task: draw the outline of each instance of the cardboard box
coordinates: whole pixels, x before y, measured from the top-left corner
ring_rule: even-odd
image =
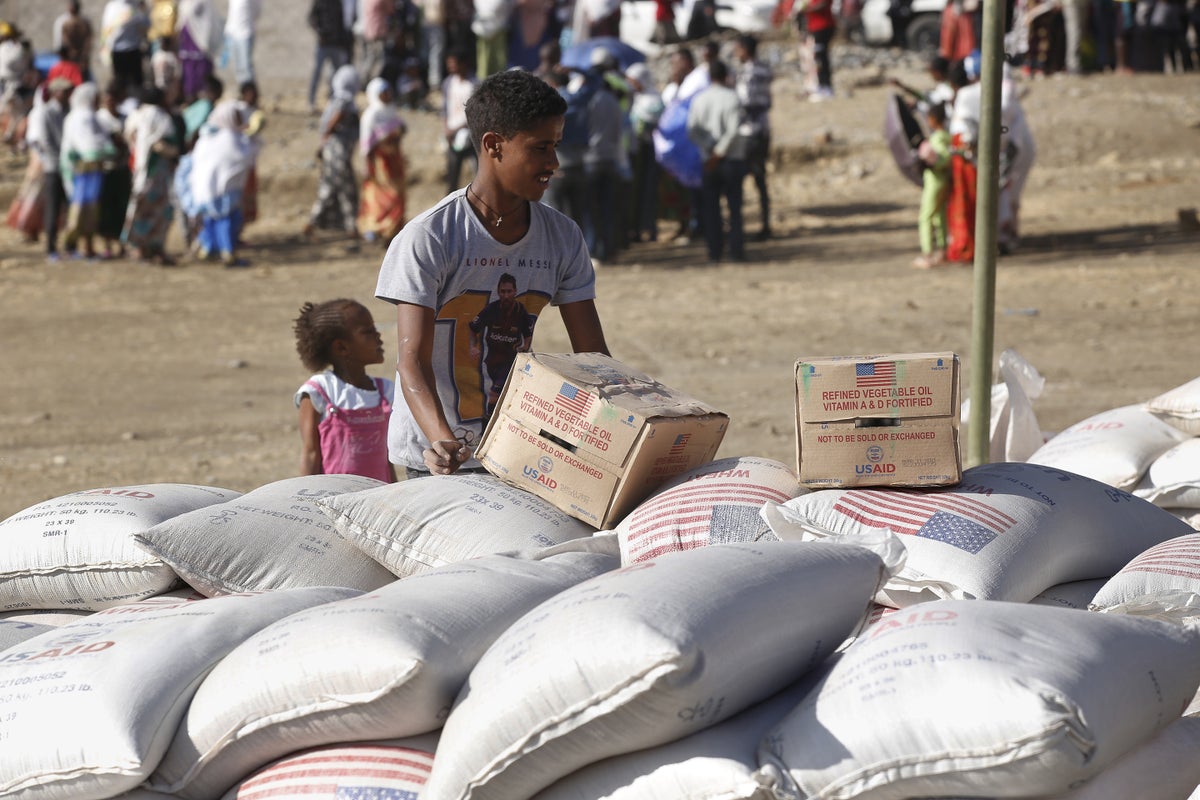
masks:
[[[519,353],[475,456],[494,476],[545,499],[563,511],[600,529],[611,527],[669,478],[712,460],[728,427],[728,417],[710,406],[663,385],[609,357],[598,354],[541,354]]]
[[[797,461],[801,485],[816,488],[863,486],[928,486],[958,484],[962,471],[959,438],[959,360],[956,354],[947,352],[800,359],[796,365]]]

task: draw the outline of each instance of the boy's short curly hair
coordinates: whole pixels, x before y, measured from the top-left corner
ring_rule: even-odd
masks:
[[[482,150],[481,137],[490,130],[507,139],[529,129],[548,117],[564,116],[567,109],[566,101],[557,91],[542,79],[522,69],[512,69],[492,75],[484,80],[472,94],[465,105],[468,127],[477,152]]]
[[[317,304],[308,301],[301,307],[299,316],[295,319],[293,328],[296,339],[296,349],[304,366],[315,373],[332,364],[332,346],[335,341],[349,337],[351,333],[346,325],[347,311],[360,305],[357,301],[345,298],[339,298]]]

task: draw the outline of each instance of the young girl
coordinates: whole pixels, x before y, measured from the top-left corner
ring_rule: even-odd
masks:
[[[923,186],[918,225],[921,253],[913,262],[914,268],[925,269],[941,266],[945,261],[945,250],[947,243],[947,221],[946,202],[950,186],[951,137],[946,128],[946,111],[942,104],[930,106],[926,116],[929,135],[920,145],[919,156],[924,165],[923,174]]]
[[[382,339],[367,308],[350,299],[337,299],[318,304],[306,303],[294,323],[297,350],[305,367],[324,371],[312,376],[295,394],[302,443],[301,474],[357,474],[389,482],[396,481],[394,469],[388,458],[387,433],[394,392],[393,381],[368,376],[365,367],[385,361]]]

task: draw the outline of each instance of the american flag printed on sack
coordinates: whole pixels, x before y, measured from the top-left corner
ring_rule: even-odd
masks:
[[[672,445],[669,450],[669,455],[679,455],[684,452],[691,437],[691,433],[677,435]]]
[[[555,404],[565,408],[580,416],[585,416],[590,408],[591,396],[585,391],[568,383],[563,383],[554,400]]]
[[[969,495],[951,492],[925,493],[890,490],[864,490],[846,490],[833,506],[834,511],[858,523],[871,527],[888,528],[897,533],[936,540],[974,554],[1017,524],[1014,518]]]
[[[856,387],[863,388],[892,386],[896,378],[896,362],[886,361],[885,362],[855,363]]]
[[[733,478],[712,479],[702,478],[681,485],[643,503],[630,516],[625,524],[628,532],[626,543],[629,561],[644,561],[666,553],[697,548],[712,544],[757,540],[768,529],[758,512],[766,502],[782,503],[791,497],[788,493],[773,488],[753,485]]]
[[[1200,536],[1189,535],[1168,541],[1153,547],[1139,555],[1121,570],[1121,574],[1136,573],[1160,574],[1185,579],[1200,581]]]
[[[393,746],[347,745],[307,751],[275,763],[240,784],[234,796],[236,800],[417,800],[421,789],[427,781],[433,762],[433,755],[413,749]]]

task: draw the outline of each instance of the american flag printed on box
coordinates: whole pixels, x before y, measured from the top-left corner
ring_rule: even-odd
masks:
[[[433,754],[403,747],[379,745],[342,745],[301,752],[268,766],[240,784],[233,796],[236,800],[417,800],[421,789],[427,781],[433,762]]]
[[[591,404],[591,395],[585,391],[568,383],[564,382],[554,399],[555,404],[565,408],[580,416],[586,416]]]
[[[737,477],[700,477],[663,492],[640,505],[621,523],[619,531],[622,537],[623,560],[629,563],[651,559],[669,552],[699,548],[707,545],[758,540],[769,530],[758,511],[768,502],[781,503],[792,497],[792,493]]]
[[[677,435],[668,452],[668,454],[673,456],[682,454],[684,452],[691,437],[690,433]]]
[[[858,362],[855,366],[856,388],[887,387],[894,385],[896,377],[896,365],[894,361],[885,361],[881,362]]]
[[[947,492],[916,492],[896,490],[857,489],[844,491],[832,508],[834,512],[866,526],[890,529],[899,534],[916,536],[942,542],[975,555],[997,537],[1011,529],[1017,521],[984,501],[963,493]]]

